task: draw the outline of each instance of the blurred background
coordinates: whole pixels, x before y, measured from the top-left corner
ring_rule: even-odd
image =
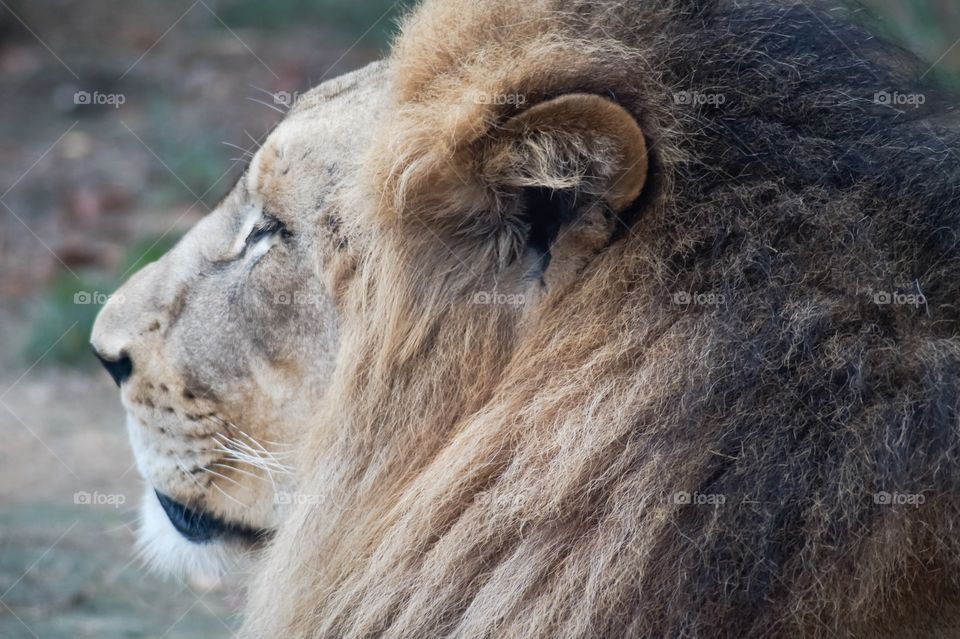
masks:
[[[289,96],[383,55],[403,4],[384,0],[96,0],[0,0],[0,361],[0,637],[230,637],[237,627],[241,597],[234,584],[199,576],[186,582],[160,578],[144,572],[133,552],[137,500],[142,488],[128,447],[117,393],[105,373],[94,367],[87,345],[92,320],[110,292],[140,266],[160,256],[225,194],[243,169],[245,150],[254,150],[286,110]],[[869,28],[918,52],[929,64],[928,76],[933,82],[960,88],[960,4],[953,0],[861,0],[850,7]]]

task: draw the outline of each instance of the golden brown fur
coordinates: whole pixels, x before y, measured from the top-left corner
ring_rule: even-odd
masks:
[[[283,520],[252,588],[245,632],[247,637],[936,637],[958,632],[960,589],[960,328],[958,312],[960,201],[957,120],[916,77],[912,60],[834,15],[778,0],[426,1],[408,20],[386,68],[363,81],[390,89],[387,101],[360,102],[351,161],[342,160],[332,195],[316,207],[309,174],[277,193],[292,220],[312,219],[318,208],[341,239],[315,245],[319,277],[337,303],[336,359],[296,463],[302,499]],[[900,110],[875,99],[881,91],[927,95],[923,108]],[[320,134],[300,144],[324,157],[332,143]]]

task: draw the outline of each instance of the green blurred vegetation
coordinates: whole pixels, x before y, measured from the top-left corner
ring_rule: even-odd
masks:
[[[359,1],[339,0],[226,0],[218,5],[218,14],[230,27],[249,27],[278,29],[303,23],[328,24],[346,32],[351,41],[362,38],[370,44],[382,45],[388,42],[394,30],[396,19],[404,11],[404,0],[363,0]]]
[[[189,196],[195,194],[208,209],[214,207],[233,184],[233,180],[220,179],[224,171],[230,168],[229,156],[231,151],[217,138],[212,135],[204,135],[181,141],[168,138],[159,140],[154,148],[158,148],[158,154],[165,159],[169,173],[183,180],[183,186],[177,180],[171,186],[173,192],[165,194],[170,203],[184,200],[184,185],[190,190]],[[239,165],[234,168],[234,173],[238,175],[243,166]]]
[[[158,162],[153,170],[161,177],[145,196],[143,203],[147,208],[168,208],[185,202],[193,203],[194,199],[201,196],[199,206],[204,205],[203,210],[212,209],[228,191],[242,171],[244,163],[237,163],[231,170],[232,158],[239,156],[241,152],[224,144],[223,140],[229,139],[230,135],[226,127],[212,123],[210,127],[198,131],[196,126],[185,129],[179,122],[180,114],[174,99],[160,91],[155,91],[151,96],[147,110],[147,123],[144,127],[146,144],[154,150],[165,166]],[[234,173],[232,177],[223,175],[225,171]]]
[[[853,8],[858,19],[874,33],[898,43],[917,54],[929,64],[926,80],[955,89],[960,89],[960,3],[955,0],[848,0],[847,4]]]
[[[409,7],[415,4],[417,0],[223,0],[217,7],[218,13],[229,27],[279,29],[303,23],[330,24],[345,32],[350,39],[362,38],[376,44],[386,44],[394,31],[397,18]],[[960,81],[960,47],[956,43],[960,35],[960,3],[955,0],[836,0],[837,4],[845,3],[860,13],[865,23],[878,34],[894,40],[911,49],[932,64],[953,46],[957,49],[943,58],[931,72],[938,79],[953,83]]]

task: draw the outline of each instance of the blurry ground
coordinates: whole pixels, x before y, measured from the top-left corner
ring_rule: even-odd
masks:
[[[234,587],[160,580],[143,572],[131,549],[141,483],[132,464],[117,394],[105,373],[90,366],[86,343],[93,318],[104,296],[139,266],[160,254],[227,191],[242,169],[241,149],[254,148],[281,115],[282,97],[364,64],[382,51],[397,8],[385,0],[194,0],[149,1],[0,0],[0,345],[0,516],[0,637],[228,637],[237,624],[239,596]],[[953,0],[868,0],[876,29],[905,41],[930,61],[933,78],[954,84],[960,67],[960,5]]]

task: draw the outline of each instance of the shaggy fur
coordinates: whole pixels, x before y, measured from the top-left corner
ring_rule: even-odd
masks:
[[[300,467],[323,506],[301,504],[281,528],[252,593],[247,637],[813,637],[946,636],[960,629],[960,345],[958,319],[960,192],[957,120],[930,89],[918,86],[913,60],[834,15],[793,2],[704,0],[584,1],[428,0],[406,23],[389,65],[393,100],[356,191],[369,206],[353,223],[367,233],[342,301],[343,331],[331,389]],[[650,148],[649,178],[640,197],[599,230],[583,222],[598,208],[617,150],[598,140],[570,142],[576,168],[557,183],[556,149],[537,141],[519,176],[490,160],[504,147],[499,131],[523,109],[572,92],[601,95],[624,107],[639,122]],[[550,242],[551,262],[531,280],[525,257],[534,185],[545,187],[562,225]],[[523,305],[476,305],[477,291],[522,293]],[[925,95],[920,107],[878,104],[877,92]],[[468,98],[476,93],[525,96],[525,105]],[[724,95],[721,105],[674,97]]]

